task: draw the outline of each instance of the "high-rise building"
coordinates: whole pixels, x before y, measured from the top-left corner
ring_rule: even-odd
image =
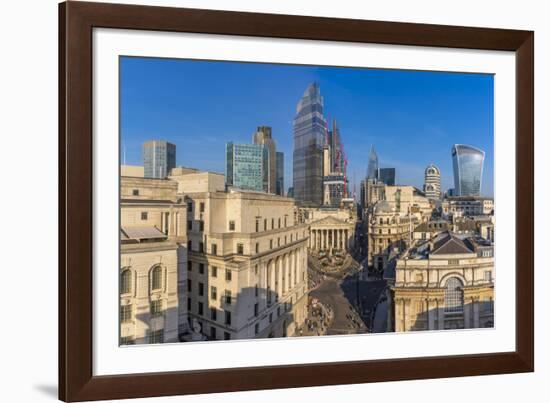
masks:
[[[282,152],[276,152],[276,194],[283,196],[284,196],[284,153]]]
[[[264,191],[264,177],[265,162],[268,157],[268,150],[266,146],[262,144],[235,144],[229,141],[226,145],[226,184],[233,187],[247,190]]]
[[[378,180],[385,184],[389,186],[394,186],[395,184],[395,168],[379,168],[378,171]]]
[[[321,206],[323,198],[323,148],[326,131],[326,121],[323,115],[323,99],[320,93],[320,89],[318,83],[312,83],[307,88],[297,105],[294,123],[293,180],[294,199],[300,204]]]
[[[331,172],[345,173],[345,156],[339,128],[338,129],[337,124],[335,118],[333,121],[332,130],[328,131],[327,142],[330,147],[330,161],[331,165],[329,169],[330,173]]]
[[[455,144],[452,148],[452,152],[454,176],[454,195],[459,196],[479,196],[481,191],[481,187],[483,167],[485,152],[469,145],[459,144]]]
[[[148,141],[143,144],[143,152],[144,174],[145,178],[164,178],[170,175],[170,170],[176,167],[176,146],[173,144],[165,141],[153,140],[152,141]]]
[[[272,129],[268,126],[259,126],[253,136],[253,144],[263,145],[268,149],[264,161],[264,174],[263,183],[264,190],[268,193],[276,193],[276,177],[277,173],[276,164],[276,144],[272,137]]]
[[[441,176],[440,171],[438,167],[432,164],[430,164],[425,171],[424,192],[428,198],[433,199],[440,199],[441,195],[441,186],[440,182]]]
[[[374,148],[372,145],[369,154],[368,162],[367,175],[367,179],[378,179],[377,174],[378,176],[378,157]]]

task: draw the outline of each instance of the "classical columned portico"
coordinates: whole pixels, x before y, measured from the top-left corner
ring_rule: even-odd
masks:
[[[340,251],[346,252],[350,250],[354,229],[353,223],[337,219],[332,217],[328,217],[317,221],[310,224],[310,239],[309,246],[310,250],[327,252]]]

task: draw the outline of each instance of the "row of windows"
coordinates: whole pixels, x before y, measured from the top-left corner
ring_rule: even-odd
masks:
[[[231,326],[232,322],[232,312],[224,309],[223,314],[223,323],[228,326]],[[209,307],[209,318],[214,321],[218,321],[218,309],[214,307]],[[200,301],[197,304],[197,314],[201,316],[205,316],[204,303]],[[192,299],[188,297],[187,304],[187,308],[190,313],[192,310]]]
[[[224,296],[223,301],[228,305],[232,305],[232,292],[229,290],[224,290]],[[217,300],[217,287],[211,285],[210,294],[210,299]],[[198,296],[204,296],[205,292],[204,287],[204,283],[198,282]],[[190,294],[193,289],[193,283],[191,279],[187,279],[187,290]]]
[[[210,271],[211,277],[216,278],[218,277],[218,267],[214,266],[210,266]],[[227,281],[231,281],[232,279],[232,271],[229,269],[225,269],[225,280]],[[205,270],[205,265],[202,263],[198,263],[199,270],[199,274],[204,274]],[[194,266],[192,261],[188,261],[188,271],[193,271]]]
[[[260,232],[260,229],[261,217],[256,217],[255,226],[255,232]],[[263,223],[263,231],[267,231],[268,229],[268,219],[264,218]],[[286,229],[287,223],[288,217],[289,216],[285,215],[283,221],[283,225]],[[273,217],[271,220],[271,230],[275,229],[275,220]],[[277,228],[281,229],[281,218],[277,218]]]
[[[120,323],[128,323],[132,321],[133,317],[133,304],[128,304],[126,305],[120,305]],[[165,312],[162,300],[155,300],[150,302],[150,314],[153,316],[162,316]]]
[[[132,273],[130,269],[124,269],[120,275],[120,294],[127,294],[132,292]],[[150,273],[150,285],[151,291],[154,291],[162,289],[162,277],[163,271],[161,266],[155,266]]]
[[[190,201],[188,202],[187,203],[187,211],[189,212],[193,212],[193,203],[194,202]],[[199,212],[203,213],[205,210],[205,204],[204,202],[200,202],[199,205]]]
[[[240,255],[244,255],[244,244],[240,243],[236,243],[236,253]],[[216,256],[218,251],[217,248],[217,244],[212,243],[211,246],[211,254]],[[201,253],[205,253],[204,243],[199,241],[199,245],[198,252]],[[193,241],[189,239],[188,244],[188,250],[193,252]],[[255,247],[255,252],[256,254],[260,253],[260,244],[256,242]],[[272,238],[269,242],[269,249],[274,249],[274,241]],[[277,247],[281,247],[281,239],[279,236],[277,239]],[[287,235],[284,236],[284,241],[283,245],[286,245],[289,239]],[[290,242],[294,242],[294,234],[290,234]],[[296,234],[296,240],[298,240],[298,234]]]

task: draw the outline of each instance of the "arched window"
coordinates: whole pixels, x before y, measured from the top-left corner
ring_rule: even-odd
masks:
[[[458,313],[463,312],[463,306],[464,302],[463,295],[463,285],[460,279],[452,277],[447,280],[446,284],[445,293],[445,313]]]
[[[132,277],[130,269],[126,269],[121,272],[120,279],[120,293],[122,294],[126,294],[131,292],[131,281]]]
[[[157,290],[162,288],[162,269],[160,266],[156,266],[152,271],[151,277],[152,289],[153,290]]]

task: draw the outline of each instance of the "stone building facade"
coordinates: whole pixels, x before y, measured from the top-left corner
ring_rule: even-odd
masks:
[[[120,233],[121,241],[120,264],[120,344],[129,344],[178,342],[178,323],[187,323],[187,312],[178,299],[178,282],[185,282],[186,272],[184,264],[187,255],[185,247],[186,241],[185,227],[186,207],[177,197],[177,183],[164,179],[129,177],[121,177],[121,226]]]
[[[384,268],[392,255],[405,250],[412,240],[413,233],[413,229],[419,221],[417,216],[410,214],[404,214],[399,212],[386,201],[377,202],[368,215],[367,223],[368,237],[368,265],[380,271]]]
[[[190,319],[197,319],[203,333],[209,340],[237,339],[292,336],[304,322],[307,312],[307,250],[308,236],[307,225],[294,222],[294,199],[258,192],[234,190],[212,189],[205,172],[205,180],[202,189],[193,186],[193,192],[186,191],[184,178],[174,178],[179,183],[187,208],[188,258],[186,263],[188,278],[184,292],[188,295],[186,303]]]
[[[438,235],[431,240],[419,242],[396,260],[394,283],[390,290],[390,302],[388,316],[388,331],[440,330],[449,329],[494,327],[493,301],[494,295],[494,260],[492,243],[480,237],[461,237],[448,231]]]
[[[319,252],[322,251],[331,254],[334,252],[348,253],[354,246],[355,232],[355,222],[351,220],[345,220],[330,216],[311,222],[309,228],[309,241],[308,246],[311,251]]]

